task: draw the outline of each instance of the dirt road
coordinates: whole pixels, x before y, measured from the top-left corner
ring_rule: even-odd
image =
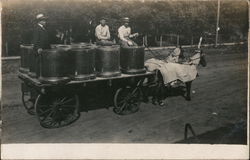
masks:
[[[35,116],[28,115],[21,104],[20,95],[20,82],[15,74],[11,74],[3,76],[3,102],[4,106],[3,113],[3,132],[2,143],[53,143],[51,142],[63,143],[71,142],[78,143],[104,143],[108,142],[121,143],[173,143],[183,139],[184,133],[184,127],[186,123],[190,123],[197,135],[202,134],[230,124],[234,124],[242,120],[246,120],[247,112],[247,53],[228,53],[226,51],[207,55],[208,66],[204,68],[199,67],[199,77],[193,82],[192,89],[192,101],[188,102],[181,96],[170,97],[166,99],[166,107],[163,108],[149,104],[142,103],[140,107],[140,111],[134,114],[125,116],[119,116],[113,113],[112,109],[102,109],[89,111],[88,113],[82,111],[80,119],[71,125],[60,129],[45,129],[40,126]]]

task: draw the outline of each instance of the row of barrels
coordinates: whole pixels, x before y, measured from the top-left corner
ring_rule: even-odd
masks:
[[[106,77],[104,78],[120,76],[122,72],[123,73],[128,74],[132,74],[145,73],[146,71],[144,67],[144,47],[141,46],[122,48],[118,45],[106,46],[97,46],[92,44],[82,43],[77,43],[69,45],[51,45],[51,49],[47,49],[43,50],[41,54],[34,53],[33,49],[33,45],[25,44],[27,45],[21,45],[21,66],[19,71],[28,75],[33,78],[38,78],[40,82],[45,83],[55,83],[68,82],[71,80],[79,81],[91,79],[95,79],[97,77]]]

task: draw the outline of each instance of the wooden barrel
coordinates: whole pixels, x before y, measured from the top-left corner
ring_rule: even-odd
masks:
[[[33,44],[22,44],[21,46],[20,44],[21,56],[21,65],[19,71],[23,73],[26,73],[26,75],[29,71],[30,56],[33,52]]]
[[[70,81],[71,79],[72,72],[72,68],[74,68],[73,64],[74,58],[70,53],[70,48],[58,48],[54,49],[49,49],[43,50],[41,55],[40,56],[40,75],[39,79],[42,83],[57,84],[62,83],[66,83]]]
[[[145,67],[144,66],[144,47],[140,46],[133,46],[131,47],[121,47],[120,59],[121,69],[122,73],[129,74],[134,74],[145,73],[146,71]]]
[[[75,65],[74,76],[74,80],[81,80],[94,79],[96,76],[94,72],[95,72],[95,55],[96,49],[92,47],[77,47],[71,49],[72,55],[73,55],[75,59],[74,61]]]
[[[101,46],[96,49],[96,58],[95,60],[97,76],[102,77],[114,77],[119,76],[121,75],[120,68],[120,46],[116,45],[112,46]]]

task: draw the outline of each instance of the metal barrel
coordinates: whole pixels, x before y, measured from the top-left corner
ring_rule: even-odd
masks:
[[[93,47],[77,47],[71,49],[72,54],[75,58],[75,62],[74,60],[75,65],[74,76],[74,80],[82,80],[93,79],[96,77],[95,70],[95,55],[96,49]]]
[[[144,49],[146,49],[142,46],[133,46],[129,47],[121,47],[120,59],[121,69],[122,73],[129,74],[134,74],[145,73],[146,71],[145,67],[144,66]]]
[[[72,75],[72,68],[74,68],[73,64],[74,58],[70,53],[70,48],[58,48],[54,49],[49,49],[43,50],[41,55],[40,56],[40,75],[39,80],[43,83],[55,84],[66,83],[70,81],[71,80],[70,76]]]
[[[114,77],[119,76],[121,75],[120,68],[120,46],[116,45],[112,45],[114,46],[101,46],[96,49],[96,58],[95,60],[97,76],[102,77]]]
[[[37,64],[38,60],[38,54],[34,52],[36,51],[32,50],[30,55],[29,56],[29,70],[28,75],[33,78],[37,78],[37,72],[38,62]]]
[[[32,54],[33,50],[33,44],[22,44],[21,46],[20,44],[21,56],[21,65],[19,71],[23,73],[26,73],[26,75],[29,71],[30,55]]]

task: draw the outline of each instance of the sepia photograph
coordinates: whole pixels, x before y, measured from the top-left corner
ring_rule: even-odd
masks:
[[[164,146],[173,146],[178,152],[178,146],[187,148],[198,145],[213,146],[237,146],[249,149],[248,63],[249,5],[249,0],[91,0],[1,0],[1,124],[1,159],[27,159],[38,158],[26,155],[32,154],[31,147],[25,151],[25,145],[50,145],[57,144],[62,145],[84,144],[86,149],[94,144],[107,145],[123,145],[128,148],[140,145],[144,146],[151,145],[156,151],[158,147],[165,153]],[[124,150],[113,146],[115,154],[123,155]],[[166,155],[157,154],[153,159],[166,159]],[[231,152],[233,159],[241,159],[235,155],[242,152]],[[243,157],[249,156],[249,151],[241,153]],[[123,159],[137,158],[124,155]],[[24,145],[19,149],[10,146]],[[149,149],[141,152],[150,155]],[[43,158],[50,159],[49,155],[43,154]],[[171,149],[166,149],[171,155]],[[111,156],[106,159],[117,158]],[[136,152],[136,148],[133,152],[137,157]]]

